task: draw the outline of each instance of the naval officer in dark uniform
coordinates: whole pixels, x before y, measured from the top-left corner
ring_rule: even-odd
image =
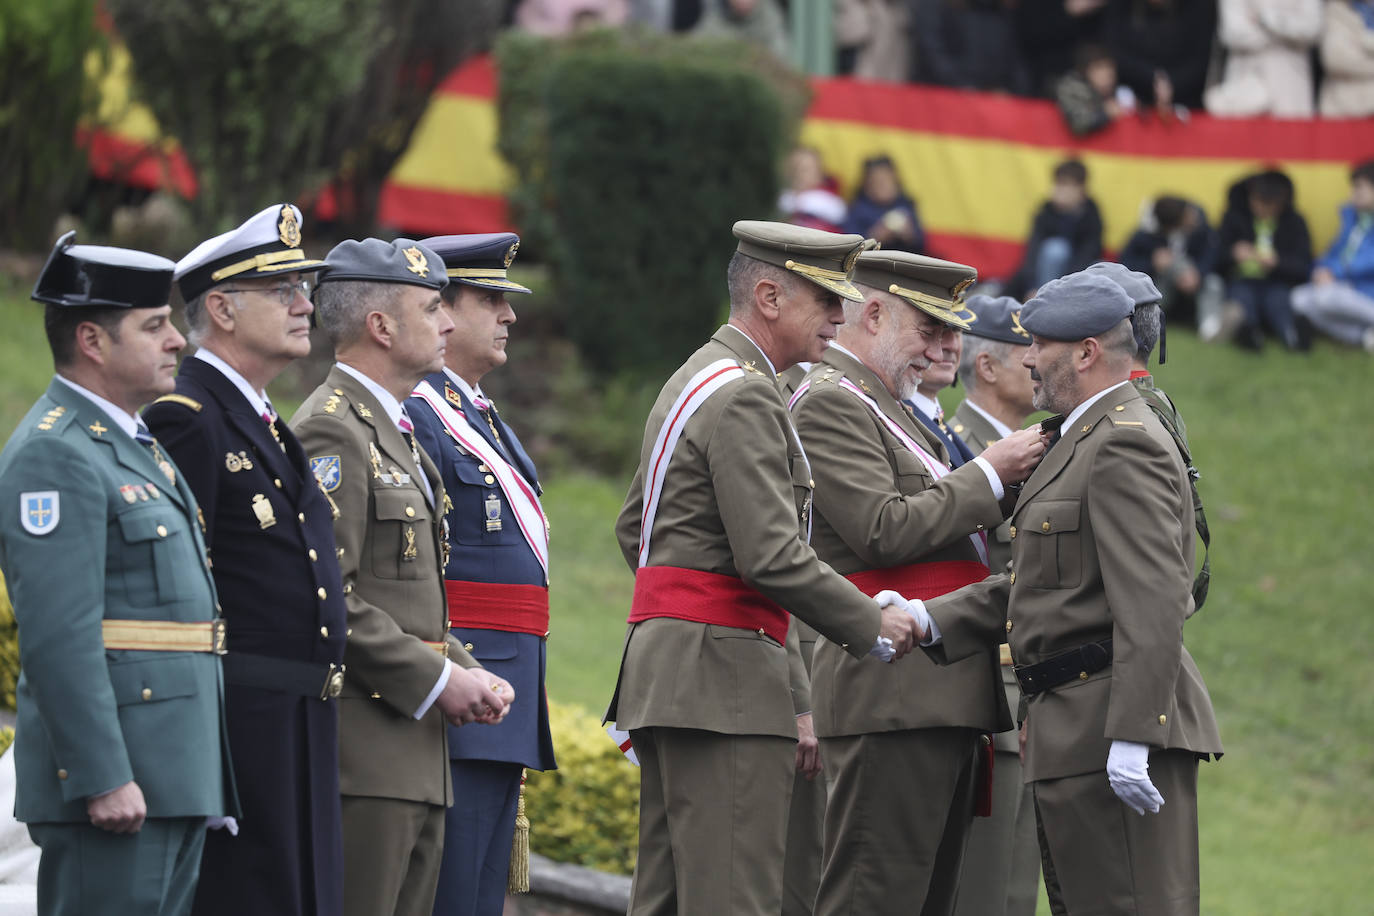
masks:
[[[427,376],[406,403],[419,444],[438,466],[451,503],[447,517],[452,548],[445,570],[450,632],[487,670],[508,680],[522,698],[499,725],[481,729],[450,727],[448,739],[455,802],[447,812],[443,861],[434,910],[435,916],[499,916],[503,909],[523,770],[555,768],[544,683],[548,620],[548,529],[539,500],[540,488],[533,464],[519,440],[479,386],[484,375],[507,362],[506,340],[516,317],[506,294],[531,292],[506,277],[520,242],[512,232],[428,238],[420,242],[443,259],[450,282],[440,293],[456,328],[448,339],[443,370]]]
[[[238,837],[218,831],[207,839],[194,914],[272,913],[281,916],[336,916],[342,912],[342,853],[338,764],[338,693],[341,687],[346,618],[330,502],[311,472],[298,440],[269,403],[264,389],[291,361],[308,355],[311,306],[305,281],[323,262],[306,258],[301,246],[300,213],[293,205],[269,206],[236,229],[202,243],[178,263],[175,275],[185,302],[190,339],[200,348],[182,363],[175,391],[145,410],[146,421],[184,472],[203,510],[215,578],[230,633],[225,664],[226,712],[243,813]]]
[[[44,319],[56,373],[47,391],[27,414],[0,456],[0,558],[19,629],[21,673],[17,688],[16,815],[40,849],[36,910],[46,916],[183,916],[190,911],[209,817],[218,826],[237,813],[225,740],[220,658],[225,642],[194,496],[174,464],[135,415],[140,406],[172,389],[176,354],[186,342],[168,317],[173,262],[141,252],[75,244],[70,232],[56,244],[32,295],[46,305]]]

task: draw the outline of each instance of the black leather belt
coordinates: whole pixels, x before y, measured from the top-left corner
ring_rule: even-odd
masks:
[[[1077,679],[1082,679],[1109,666],[1113,659],[1112,639],[1108,638],[1099,642],[1086,644],[1036,664],[1013,668],[1024,695],[1031,695]]]
[[[231,651],[222,658],[224,674],[228,683],[239,686],[247,686],[318,698],[322,700],[338,697],[343,685],[345,666],[341,664],[307,662]]]

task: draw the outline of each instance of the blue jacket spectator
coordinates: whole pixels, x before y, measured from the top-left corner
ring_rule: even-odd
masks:
[[[847,218],[843,225],[843,232],[860,234],[880,241],[884,249],[894,249],[920,254],[925,252],[925,239],[915,201],[907,195],[902,186],[894,164],[888,156],[876,156],[865,161],[861,187],[849,205]]]
[[[1374,159],[1355,166],[1351,175],[1351,201],[1341,209],[1341,228],[1326,254],[1318,261],[1310,282],[1293,290],[1292,304],[1300,325],[1305,321],[1318,330],[1351,345],[1359,345],[1374,353]]]

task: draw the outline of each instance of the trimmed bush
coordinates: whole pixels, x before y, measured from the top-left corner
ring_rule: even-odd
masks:
[[[595,371],[609,375],[623,369],[660,371],[677,365],[718,324],[724,313],[726,264],[735,245],[730,226],[740,218],[767,218],[775,209],[780,159],[795,134],[806,96],[804,85],[748,46],[729,41],[599,32],[561,43],[518,37],[504,39],[497,54],[501,73],[501,150],[514,164],[518,184],[511,201],[518,222],[550,264],[566,331]]]
[[[11,602],[8,595],[3,574],[0,574],[0,707],[11,710],[16,708],[16,690],[20,669],[20,662],[18,642],[18,629]]]
[[[532,851],[556,860],[626,875],[633,871],[637,846],[639,780],[637,768],[630,764],[605,732],[598,719],[576,706],[550,702],[551,727],[560,769],[545,773],[530,771],[526,786],[526,809],[531,822],[530,839]]]

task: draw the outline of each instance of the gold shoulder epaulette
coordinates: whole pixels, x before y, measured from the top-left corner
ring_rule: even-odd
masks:
[[[180,394],[172,393],[157,398],[153,403],[161,403],[166,402],[179,404],[190,409],[195,412],[201,411],[203,406],[201,403],[189,397]]]

